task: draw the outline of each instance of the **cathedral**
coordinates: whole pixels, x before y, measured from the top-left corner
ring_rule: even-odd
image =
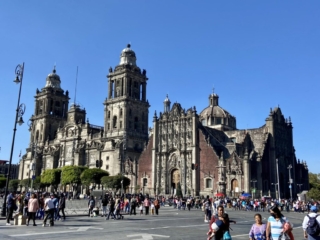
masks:
[[[129,44],[121,52],[119,65],[114,68],[110,67],[108,74],[108,87],[107,98],[101,97],[104,105],[104,127],[90,124],[85,110],[75,103],[69,107],[69,92],[61,89],[61,80],[55,69],[47,76],[45,86],[40,90],[36,90],[34,113],[30,120],[30,135],[29,146],[20,161],[19,179],[29,178],[30,174],[38,176],[46,169],[59,168],[70,165],[77,165],[106,170],[112,175],[122,174],[130,179],[131,183],[126,192],[138,192],[163,195],[175,195],[179,186],[183,195],[213,195],[217,193],[236,198],[243,192],[252,193],[254,197],[269,196],[276,197],[280,188],[280,198],[290,198],[290,190],[294,199],[298,193],[297,184],[302,184],[303,191],[309,189],[307,163],[296,159],[293,143],[292,123],[290,118],[285,118],[278,107],[270,110],[264,124],[258,128],[238,130],[236,126],[236,118],[219,105],[219,96],[213,92],[208,96],[208,106],[198,113],[195,106],[185,109],[178,102],[172,105],[168,95],[163,102],[163,111],[153,115],[152,127],[149,129],[149,103],[147,99],[147,72],[137,66],[135,53]]]

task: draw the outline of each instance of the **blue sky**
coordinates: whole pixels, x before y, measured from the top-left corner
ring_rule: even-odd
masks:
[[[179,102],[185,109],[195,105],[199,114],[208,104],[208,97],[214,87],[220,98],[219,105],[237,117],[237,125],[239,129],[254,128],[262,126],[271,109],[279,105],[285,117],[291,117],[293,123],[294,141],[297,157],[306,161],[311,172],[320,173],[319,161],[320,149],[317,139],[320,135],[319,89],[320,65],[320,1],[146,1],[97,1],[72,0],[64,1],[17,1],[0,1],[0,87],[1,95],[0,108],[1,112],[0,125],[0,159],[9,159],[18,90],[18,86],[13,83],[15,66],[25,61],[25,67],[21,100],[27,107],[24,119],[26,123],[34,111],[34,97],[37,88],[44,88],[46,76],[52,71],[54,64],[61,79],[63,89],[70,92],[70,104],[74,100],[76,71],[79,66],[77,97],[77,102],[86,109],[90,123],[103,126],[103,102],[107,95],[107,74],[110,66],[114,67],[118,64],[121,50],[130,42],[137,56],[137,63],[140,68],[146,69],[149,79],[147,87],[147,97],[150,103],[149,123],[151,127],[154,110],[163,111],[163,101],[168,92],[171,102]],[[27,123],[17,129],[13,158],[13,162],[17,164],[20,150],[24,154],[30,138]]]

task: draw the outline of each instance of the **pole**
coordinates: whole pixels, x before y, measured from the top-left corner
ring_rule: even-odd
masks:
[[[22,84],[23,79],[24,63],[21,65],[23,66],[19,65],[17,66],[16,71],[17,77],[20,76],[20,84],[18,97],[18,101],[17,106],[15,119],[13,133],[11,148],[10,157],[9,161],[8,172],[6,182],[5,192],[3,204],[2,209],[2,216],[6,216],[6,205],[8,190],[8,185],[10,178],[11,169],[13,152],[14,148],[16,129],[19,114],[20,106],[20,100]]]
[[[292,203],[292,186],[291,171],[292,166],[291,163],[288,167],[289,173],[289,179],[290,187],[289,185],[290,189],[290,200]]]
[[[280,187],[279,175],[278,162],[278,157],[276,160],[277,177],[278,185],[279,202],[280,204],[281,200]]]

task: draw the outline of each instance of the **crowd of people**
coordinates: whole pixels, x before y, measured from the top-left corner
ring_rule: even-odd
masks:
[[[208,239],[223,240],[231,239],[230,230],[230,223],[236,224],[225,211],[225,208],[232,208],[236,211],[252,211],[257,212],[254,216],[254,223],[249,230],[249,240],[260,240],[265,239],[270,240],[278,239],[295,240],[292,232],[293,226],[290,222],[282,213],[290,211],[300,213],[306,212],[308,213],[304,218],[302,225],[304,237],[310,240],[320,240],[320,215],[317,215],[318,207],[318,202],[312,202],[296,201],[269,199],[239,199],[217,198],[195,198],[191,196],[184,198],[175,197],[167,199],[163,196],[152,198],[147,195],[140,194],[132,195],[114,195],[108,193],[98,198],[91,195],[88,199],[88,216],[91,217],[100,215],[108,220],[111,218],[115,220],[124,219],[123,214],[134,215],[158,215],[160,207],[167,204],[179,210],[201,209],[204,214],[204,222],[209,223]],[[54,226],[54,222],[58,220],[65,220],[66,197],[64,193],[45,193],[39,194],[22,192],[20,195],[13,192],[7,196],[7,221],[6,225],[11,225],[10,221],[13,220],[14,215],[21,214],[27,218],[26,223],[28,227],[32,219],[32,226],[37,226],[36,219],[42,220],[42,226],[46,227],[49,220],[49,226]],[[270,215],[266,222],[262,222],[262,217],[260,212],[269,211]]]
[[[64,193],[57,194],[51,193],[44,193],[40,194],[23,192],[20,194],[16,194],[15,192],[11,192],[7,197],[7,208],[6,225],[11,225],[10,221],[14,220],[13,217],[20,214],[27,217],[26,224],[28,227],[31,219],[34,225],[32,226],[37,226],[36,219],[43,220],[42,226],[46,227],[48,218],[50,222],[49,226],[54,226],[54,221],[59,220],[63,221],[66,217],[65,215],[66,199]]]

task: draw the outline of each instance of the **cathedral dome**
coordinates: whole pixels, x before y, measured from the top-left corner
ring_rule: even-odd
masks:
[[[131,65],[136,66],[136,56],[134,51],[130,48],[131,46],[129,43],[126,48],[122,50],[120,57],[120,64],[118,65],[124,65],[128,64]]]
[[[61,89],[60,85],[61,83],[60,77],[57,73],[56,75],[56,71],[55,66],[52,72],[53,73],[48,74],[47,78],[46,79],[46,83],[45,87],[49,87]]]
[[[203,110],[202,111],[199,116],[202,125],[214,128],[221,130],[231,130],[236,129],[236,118],[233,116],[227,111],[218,105],[218,101],[219,97],[217,94],[213,93],[209,95],[209,106]]]

